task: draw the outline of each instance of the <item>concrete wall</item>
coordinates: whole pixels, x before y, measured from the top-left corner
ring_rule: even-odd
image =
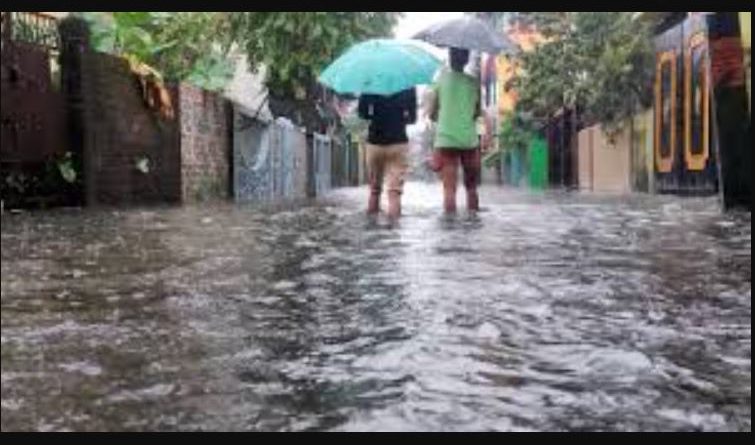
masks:
[[[578,136],[578,169],[579,187],[583,190],[604,193],[631,193],[631,140],[629,128],[623,131],[611,142],[607,137],[600,126],[594,126],[580,132]]]
[[[233,141],[233,178],[235,199],[240,202],[251,203],[269,203],[284,200],[305,198],[307,194],[309,168],[308,157],[309,146],[304,132],[285,121],[280,120],[270,124],[254,119],[236,107],[234,111],[235,123]],[[326,170],[330,172],[330,162]]]

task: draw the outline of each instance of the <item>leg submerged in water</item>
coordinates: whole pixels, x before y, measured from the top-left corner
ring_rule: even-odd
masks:
[[[451,150],[441,150],[440,178],[443,184],[444,210],[446,214],[455,214],[457,211],[457,204],[456,199],[458,184],[458,154]]]
[[[457,211],[457,204],[456,200],[457,190],[457,179],[458,171],[455,164],[450,163],[444,167],[442,171],[443,179],[444,209],[447,214],[455,214]]]
[[[367,211],[368,215],[375,215],[379,214],[383,187],[383,162],[380,148],[375,146],[368,146],[367,156],[367,160],[369,187],[369,194]]]
[[[480,209],[478,189],[480,184],[481,174],[481,160],[480,149],[464,152],[462,156],[462,164],[464,172],[464,182],[467,198],[467,208],[470,213],[477,213]]]
[[[373,187],[371,184],[370,188],[367,211],[368,215],[376,215],[380,213],[380,202],[382,193],[380,187]]]
[[[390,219],[396,220],[402,216],[402,200],[405,178],[408,168],[407,156],[408,146],[401,144],[390,148],[388,152],[388,158],[386,164],[387,190],[388,192],[388,215]]]

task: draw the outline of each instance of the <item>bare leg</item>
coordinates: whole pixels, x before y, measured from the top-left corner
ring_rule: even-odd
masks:
[[[468,211],[474,213],[479,212],[479,198],[478,189],[480,181],[481,171],[481,165],[480,150],[475,150],[473,151],[464,153],[463,158],[464,182],[467,198],[467,205]]]
[[[401,216],[401,192],[391,191],[388,194],[388,215],[390,219],[395,220],[399,219]]]
[[[388,202],[389,204],[388,215],[390,219],[395,220],[400,219],[402,212],[402,208],[401,203],[406,173],[408,169],[407,155],[408,147],[403,144],[391,147],[386,164],[387,187],[388,193]]]
[[[369,181],[369,196],[367,213],[370,215],[376,215],[380,213],[380,207],[383,183],[383,163],[380,155],[381,152],[379,147],[369,146],[368,149],[367,158]]]
[[[443,183],[444,197],[444,208],[446,213],[453,214],[457,212],[457,205],[456,200],[458,176],[458,163],[450,160],[445,160],[441,172],[441,178]]]
[[[375,215],[379,214],[380,210],[381,193],[379,188],[375,188],[371,186],[370,188],[370,192],[368,204],[368,208],[367,213],[370,215]]]
[[[467,203],[468,211],[472,213],[479,212],[479,197],[477,187],[467,189]]]

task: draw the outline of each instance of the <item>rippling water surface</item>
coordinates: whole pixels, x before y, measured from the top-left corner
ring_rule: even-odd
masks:
[[[264,209],[231,206],[117,211],[62,211],[2,216],[2,430],[358,430],[465,431],[618,430],[751,431],[751,231],[749,214],[721,215],[714,201],[656,197],[597,197],[552,193],[537,196],[487,187],[482,194],[485,211],[476,218],[441,218],[438,186],[410,184],[406,198],[406,216],[398,228],[370,222],[362,214],[365,190],[341,190],[321,204]]]

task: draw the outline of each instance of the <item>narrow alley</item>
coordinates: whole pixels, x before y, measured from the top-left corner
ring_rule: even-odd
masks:
[[[486,187],[482,193],[484,211],[476,218],[442,219],[437,185],[411,183],[406,194],[406,218],[393,230],[363,216],[364,189],[338,189],[319,203],[271,209],[229,205],[159,209],[54,211],[2,216],[2,430],[11,430],[295,430],[408,430],[412,431],[565,430],[751,430],[751,236],[749,212],[722,214],[714,198],[685,200],[659,196],[606,197],[555,192],[536,194]]]

